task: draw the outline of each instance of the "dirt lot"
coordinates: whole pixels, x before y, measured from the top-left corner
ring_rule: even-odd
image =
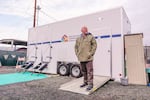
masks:
[[[58,89],[59,88],[61,84],[68,82],[68,81],[74,79],[70,77],[50,77],[45,79],[34,81],[23,83],[18,83],[9,85],[1,86],[0,87],[0,100],[150,100],[150,87],[144,86],[131,85],[127,86],[123,86],[116,82],[111,81],[106,84],[102,87],[92,94],[88,96],[74,93],[68,92],[63,91]],[[6,67],[0,67],[0,73],[6,73],[15,72],[14,68]],[[2,81],[1,79],[0,81]]]

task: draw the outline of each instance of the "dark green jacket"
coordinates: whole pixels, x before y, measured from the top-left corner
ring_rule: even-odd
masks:
[[[75,52],[77,57],[80,62],[92,61],[93,59],[93,57],[95,53],[97,46],[97,45],[96,41],[94,37],[91,33],[87,33],[85,37],[82,36],[82,35],[78,38],[77,38],[75,46]]]

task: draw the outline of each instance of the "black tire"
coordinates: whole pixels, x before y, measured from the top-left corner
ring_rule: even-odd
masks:
[[[81,77],[82,75],[82,71],[81,73],[80,66],[78,65],[74,65],[72,66],[70,72],[71,70],[71,76],[77,78]]]
[[[69,66],[65,64],[61,64],[57,66],[59,67],[58,68],[57,71],[58,69],[58,74],[62,75],[60,76],[65,76],[69,75]]]

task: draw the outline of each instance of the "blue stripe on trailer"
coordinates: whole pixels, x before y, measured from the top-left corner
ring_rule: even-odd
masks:
[[[32,44],[27,44],[30,45],[41,45],[43,43],[30,43]]]
[[[41,45],[43,43],[37,43],[37,45]]]
[[[104,36],[100,36],[100,38],[110,38],[110,35],[102,35]]]
[[[57,40],[55,41],[51,41],[50,43],[50,41],[39,43],[33,43],[27,45],[39,45],[44,44],[57,43],[61,43],[63,41],[61,40]],[[109,38],[112,36],[108,35],[104,35],[100,36],[96,36],[94,37],[95,39],[102,38],[100,39]],[[112,37],[113,38],[117,37],[121,37],[121,34],[113,34]]]
[[[95,39],[98,39],[99,37],[100,36],[95,36]]]
[[[30,43],[32,44],[27,44],[30,45],[37,45],[34,43]]]
[[[44,42],[41,44],[50,44],[52,42],[49,41],[48,42]]]
[[[121,37],[121,34],[115,34],[113,35],[111,36],[113,37]]]
[[[50,43],[59,43],[63,41],[60,40],[56,40],[58,41],[53,41]]]

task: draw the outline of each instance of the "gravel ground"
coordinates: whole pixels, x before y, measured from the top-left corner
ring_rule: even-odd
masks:
[[[61,84],[65,83],[73,79],[74,78],[68,77],[64,77],[60,76],[58,77],[50,77],[45,79],[33,81],[29,82],[12,84],[10,85],[0,86],[0,100],[150,100],[150,87],[144,86],[135,85],[123,86],[116,82],[110,81],[102,87],[92,94],[87,96],[88,95],[84,95],[68,92],[67,92],[57,89],[59,88]],[[14,68],[6,67],[0,67],[0,73],[6,73],[15,72],[15,70]],[[2,81],[1,79],[0,81]]]
[[[15,72],[15,66],[2,66],[4,67],[0,66],[0,74],[6,73],[10,73]]]

